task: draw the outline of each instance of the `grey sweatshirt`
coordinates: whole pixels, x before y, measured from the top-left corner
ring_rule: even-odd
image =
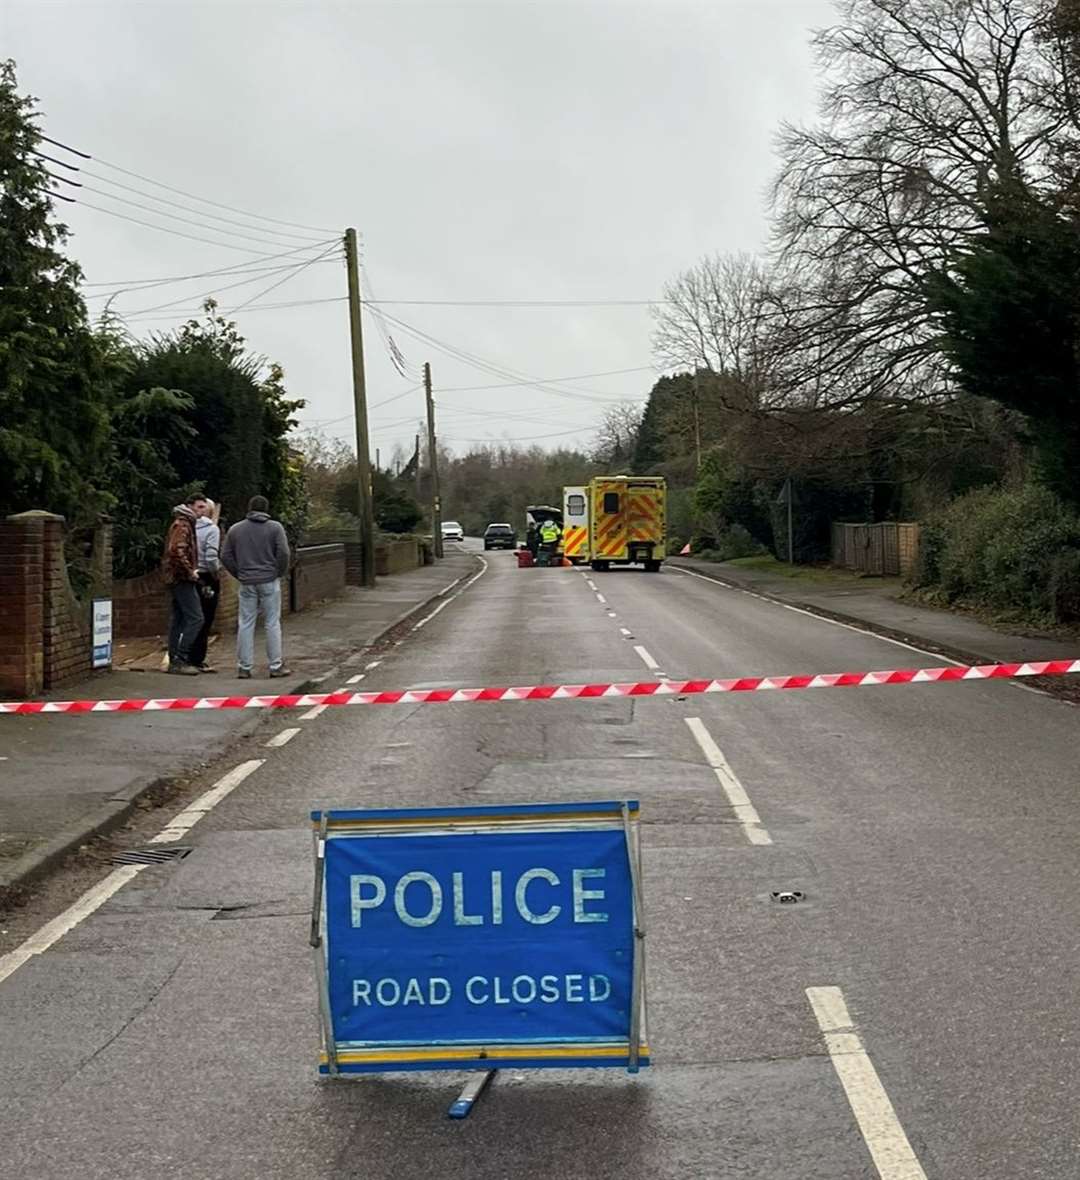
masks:
[[[199,573],[218,574],[220,567],[219,551],[220,543],[220,529],[209,517],[200,517],[196,523],[197,559]]]
[[[272,582],[288,573],[290,558],[289,546],[283,525],[261,512],[249,512],[245,520],[234,525],[228,530],[221,554],[221,562],[228,571],[243,584],[262,584]]]

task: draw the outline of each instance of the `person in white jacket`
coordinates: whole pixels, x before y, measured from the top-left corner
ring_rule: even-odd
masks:
[[[205,496],[194,496],[187,502],[196,514],[197,569],[204,620],[203,625],[191,649],[190,663],[202,673],[212,673],[217,670],[208,663],[207,652],[210,631],[214,621],[220,595],[220,530],[218,524],[219,506]]]

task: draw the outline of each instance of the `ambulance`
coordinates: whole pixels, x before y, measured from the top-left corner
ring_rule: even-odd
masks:
[[[587,485],[564,488],[563,521],[563,555],[574,564],[590,562],[594,570],[603,571],[612,565],[641,564],[649,572],[658,572],[666,555],[666,481],[661,477],[619,475],[594,477]]]

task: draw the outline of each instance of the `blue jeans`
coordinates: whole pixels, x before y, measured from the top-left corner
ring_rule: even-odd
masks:
[[[256,584],[241,584],[239,588],[237,649],[237,665],[240,670],[251,672],[254,660],[254,640],[257,618],[262,613],[266,636],[268,661],[271,671],[275,671],[283,665],[281,622],[281,582],[276,581]]]

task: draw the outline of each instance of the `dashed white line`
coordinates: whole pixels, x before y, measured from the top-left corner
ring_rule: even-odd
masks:
[[[626,638],[633,638],[632,632],[628,629],[624,627],[620,627],[619,629],[622,635]]]
[[[687,725],[703,753],[708,764],[712,768],[750,843],[760,845],[772,844],[772,839],[767,830],[762,826],[760,818],[741,783],[700,718],[684,718]]]
[[[5,980],[32,958],[45,952],[80,923],[95,912],[123,887],[150,866],[138,864],[119,867],[87,891],[71,905],[14,949],[0,958],[0,983]],[[165,843],[177,840],[264,762],[260,759],[243,763],[224,776],[211,788],[171,820],[166,828],[151,839],[149,843]]]
[[[152,844],[173,842],[183,836],[202,818],[263,764],[263,759],[255,759],[240,764],[225,775],[212,787],[205,792],[169,821],[166,827],[148,842]]]
[[[301,721],[307,721],[316,719],[329,707],[325,704],[320,704],[312,708],[297,718]]]
[[[597,592],[596,595],[597,600],[602,604],[606,605],[607,601],[603,594]]]
[[[829,1054],[881,1180],[926,1180],[926,1175],[914,1152],[887,1093],[852,1021],[842,991],[837,987],[810,987],[805,991],[824,1037]]]
[[[421,629],[444,609],[454,601],[454,596],[443,601],[430,613],[413,626],[412,630],[415,632]]]
[[[428,615],[413,626],[412,631],[415,632],[421,629],[445,608],[458,598],[488,570],[488,562],[480,557],[481,566],[480,570],[461,585],[460,589],[445,600]]]
[[[372,661],[365,665],[365,671],[370,671],[379,666],[383,661],[378,659],[373,661]]]
[[[358,683],[365,678],[365,673],[359,673],[349,678],[346,683],[348,685],[352,685]]]
[[[285,745],[301,732],[300,728],[296,727],[283,729],[264,744],[268,748],[278,748]]]
[[[636,653],[642,660],[649,669],[654,671],[659,668],[659,664],[645,648],[641,645],[637,645],[633,648]]]

